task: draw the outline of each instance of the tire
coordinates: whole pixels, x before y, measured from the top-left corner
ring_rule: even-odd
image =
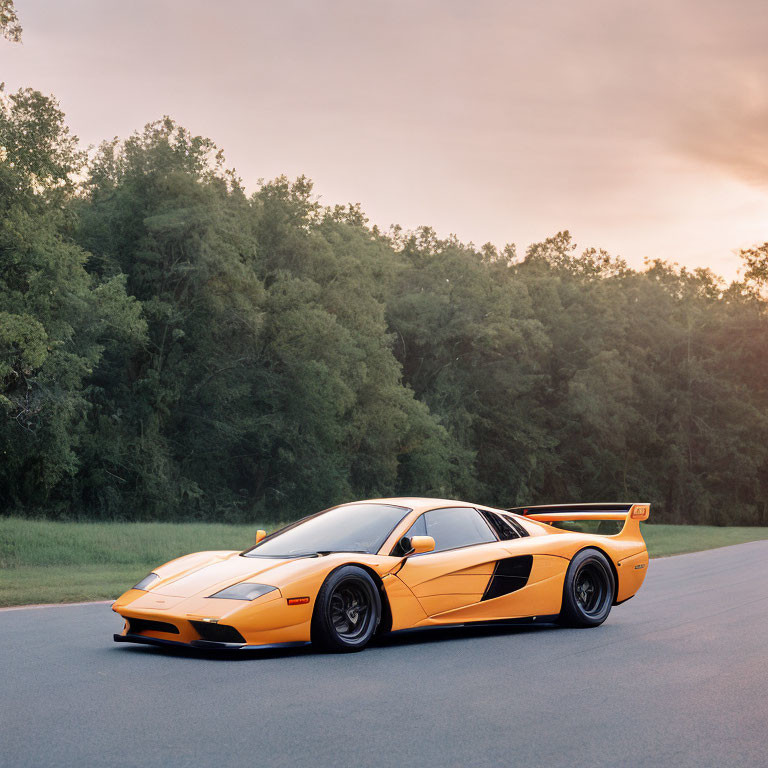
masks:
[[[565,577],[562,607],[558,621],[561,625],[571,627],[596,627],[603,623],[609,615],[616,593],[616,584],[612,569],[608,560],[599,550],[587,549],[580,552],[572,559]]]
[[[325,650],[333,652],[351,652],[363,650],[376,632],[383,611],[379,591],[372,577],[362,567],[344,566],[329,574],[318,593],[313,614],[311,634],[313,644]]]

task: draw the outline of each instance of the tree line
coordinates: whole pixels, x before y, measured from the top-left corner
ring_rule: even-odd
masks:
[[[522,253],[442,239],[427,226],[414,232],[371,226],[358,205],[321,206],[308,179],[274,179],[249,195],[214,144],[167,119],[85,154],[71,134],[56,100],[26,89],[0,99],[0,512],[60,518],[247,521],[293,519],[340,501],[391,495],[454,497],[502,506],[589,500],[648,500],[657,521],[768,525],[768,327],[767,323],[768,243],[744,252],[744,278],[728,285],[706,269],[691,271],[657,260],[636,271],[600,249],[580,250],[564,231]]]

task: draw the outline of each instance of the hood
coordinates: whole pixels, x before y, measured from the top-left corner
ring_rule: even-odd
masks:
[[[279,586],[267,577],[267,573],[296,560],[242,557],[235,553],[226,559],[202,565],[194,570],[165,581],[150,591],[154,594],[175,597],[191,597],[202,593],[211,594],[233,584],[243,581],[257,581],[263,576],[266,583]]]

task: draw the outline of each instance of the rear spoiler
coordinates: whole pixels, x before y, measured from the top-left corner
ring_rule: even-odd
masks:
[[[640,536],[639,523],[648,519],[650,512],[650,503],[581,503],[579,504],[565,504],[532,506],[511,508],[506,510],[536,521],[546,523],[551,523],[567,521],[596,520],[616,520],[625,522],[620,535],[629,536]]]

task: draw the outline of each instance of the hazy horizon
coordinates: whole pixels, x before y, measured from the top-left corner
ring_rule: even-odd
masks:
[[[764,44],[768,7],[756,0],[740,0],[727,6],[706,0],[618,5],[595,0],[572,6],[551,2],[381,2],[284,2],[278,5],[228,0],[212,8],[201,0],[121,3],[90,0],[39,3],[17,0],[16,6],[24,31],[21,46],[0,41],[1,78],[9,91],[28,86],[56,96],[83,145],[126,136],[166,113],[193,132],[213,138],[251,191],[263,177],[308,175],[325,204],[359,202],[372,222],[386,228],[395,223],[409,229],[424,225],[476,244],[516,242],[518,250],[567,228],[581,246],[603,247],[638,268],[645,258],[660,258],[734,278],[740,262],[734,251],[768,239],[768,48]]]

